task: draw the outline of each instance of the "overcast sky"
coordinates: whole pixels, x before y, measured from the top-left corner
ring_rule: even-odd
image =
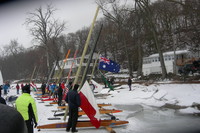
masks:
[[[16,39],[20,45],[21,43],[25,48],[32,46],[32,42],[31,42],[33,38],[30,34],[26,26],[27,25],[23,25],[27,16],[27,12],[32,12],[37,8],[41,6],[45,8],[47,4],[52,4],[57,10],[54,15],[54,18],[56,18],[60,20],[60,21],[64,21],[63,20],[67,22],[66,24],[67,28],[64,32],[64,33],[75,32],[80,29],[81,29],[85,26],[90,26],[94,17],[96,10],[97,6],[94,0],[13,0],[12,2],[4,3],[0,3],[0,46],[6,45],[10,43],[10,40]],[[98,19],[103,16],[100,10],[98,17],[96,18]]]

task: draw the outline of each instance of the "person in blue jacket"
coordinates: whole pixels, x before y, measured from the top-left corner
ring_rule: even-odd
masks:
[[[8,94],[8,90],[10,85],[9,86],[8,82],[7,82],[3,85],[4,95],[7,95]]]
[[[55,97],[54,96],[54,95],[56,88],[57,87],[55,82],[50,86],[51,96]]]

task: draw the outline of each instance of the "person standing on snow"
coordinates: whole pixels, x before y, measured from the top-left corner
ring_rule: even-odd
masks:
[[[65,89],[65,83],[64,80],[61,84],[62,89]]]
[[[110,84],[113,85],[114,85],[115,78],[112,76],[110,80]]]
[[[56,88],[56,83],[54,82],[50,87],[50,91],[51,91],[50,95],[53,96],[54,99],[54,96]]]
[[[16,86],[17,92],[17,94],[19,94],[19,90],[20,88],[18,84],[18,82]]]
[[[25,85],[22,89],[23,94],[19,97],[17,98],[16,103],[16,107],[17,111],[21,114],[24,119],[25,122],[28,130],[28,133],[32,133],[34,132],[33,127],[33,123],[35,124],[34,127],[36,128],[37,126],[38,118],[36,105],[35,100],[31,97],[30,92],[30,85]]]
[[[46,84],[47,83],[42,83],[41,87],[42,93],[43,96],[45,94]]]
[[[21,89],[24,87],[23,83],[21,83]]]
[[[69,114],[68,123],[66,129],[67,133],[68,132],[71,130],[69,129],[73,129],[70,131],[74,132],[78,132],[78,129],[77,131],[76,126],[78,118],[78,109],[81,103],[80,96],[78,92],[77,91],[79,87],[79,85],[75,84],[74,87],[74,89],[69,91],[67,94],[66,98],[66,102],[68,103],[69,110]]]
[[[70,81],[67,86],[68,91],[71,90],[72,85],[72,81]]]
[[[20,86],[21,87],[21,91],[22,93],[22,89],[24,86],[22,82]]]
[[[131,77],[129,77],[128,81],[129,91],[131,91],[131,87],[132,83]]]
[[[62,86],[63,85],[59,84],[58,93],[58,106],[61,106],[62,100],[63,91]]]
[[[0,85],[0,95],[1,97],[3,86],[3,85]]]
[[[10,86],[7,81],[3,86],[4,91],[4,95],[7,95],[9,90],[9,86]]]

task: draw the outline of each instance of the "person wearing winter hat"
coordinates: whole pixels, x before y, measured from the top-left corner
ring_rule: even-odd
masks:
[[[28,133],[32,133],[34,132],[33,127],[33,122],[35,125],[34,124],[35,129],[37,127],[38,117],[36,105],[35,100],[31,97],[30,92],[30,85],[26,85],[22,88],[22,92],[23,94],[17,98],[16,103],[16,107],[17,111],[21,114],[24,119],[25,122],[28,130]]]
[[[81,103],[80,98],[80,96],[78,92],[77,91],[79,87],[79,85],[75,84],[74,87],[75,88],[71,90],[67,93],[66,100],[65,100],[68,104],[69,110],[69,114],[68,123],[66,129],[67,132],[69,132],[72,127],[72,130],[70,131],[74,132],[78,132],[78,129],[77,131],[76,126],[78,118],[78,109]]]
[[[0,104],[0,132],[3,133],[28,133],[27,128],[25,124],[24,120],[20,113],[17,111],[12,107],[2,104]]]

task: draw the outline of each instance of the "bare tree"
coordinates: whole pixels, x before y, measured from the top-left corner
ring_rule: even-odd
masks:
[[[65,28],[65,22],[61,22],[61,23],[57,20],[53,18],[53,13],[57,10],[51,5],[47,5],[46,10],[45,10],[41,7],[35,9],[35,12],[31,12],[27,14],[30,15],[26,18],[26,22],[25,23],[29,28],[29,30],[34,39],[40,43],[42,47],[44,47],[46,54],[47,62],[48,74],[50,71],[50,57],[49,55],[51,54],[50,50],[52,46],[51,43],[52,43],[51,39],[59,37]],[[52,45],[56,45],[55,43]],[[48,43],[51,42],[50,44]]]
[[[9,44],[4,47],[3,48],[2,52],[7,54],[4,54],[0,59],[0,67],[4,76],[4,79],[7,80],[19,79],[26,78],[30,78],[30,75],[33,69],[34,65],[38,65],[37,63],[37,59],[38,61],[40,57],[39,55],[35,49],[26,49],[15,40],[11,40],[10,44]]]
[[[123,4],[121,4],[121,1],[117,0],[111,1],[113,0],[107,1],[103,0],[99,0],[98,3],[102,10],[105,17],[106,17],[115,24],[117,31],[117,38],[119,39],[118,42],[120,43],[115,43],[117,44],[113,46],[116,48],[122,48],[123,45],[124,52],[126,55],[126,56],[128,63],[129,75],[132,76],[132,66],[130,53],[128,45],[129,37],[130,37],[128,33],[132,33],[129,31],[129,27],[127,27],[126,23],[125,25],[126,21],[128,15],[129,17],[129,7],[127,5],[126,0],[125,0]],[[118,51],[118,49],[115,50]],[[111,11],[110,9],[111,7]]]
[[[153,15],[152,8],[151,10],[149,3],[150,5],[150,1],[148,0],[138,0],[136,1],[141,9],[142,10],[143,10],[146,15],[146,20],[148,21],[146,21],[149,26],[151,31],[153,35],[155,46],[159,54],[159,56],[162,72],[162,77],[163,79],[167,77],[167,73],[164,60],[163,56],[163,52],[162,52],[158,37],[158,34],[155,23],[153,19]]]
[[[23,46],[18,43],[16,39],[12,39],[14,40],[11,40],[9,45],[6,45],[2,48],[4,48],[3,52],[4,51],[3,55],[5,56],[10,55],[15,55],[19,53],[24,51],[25,49]]]

